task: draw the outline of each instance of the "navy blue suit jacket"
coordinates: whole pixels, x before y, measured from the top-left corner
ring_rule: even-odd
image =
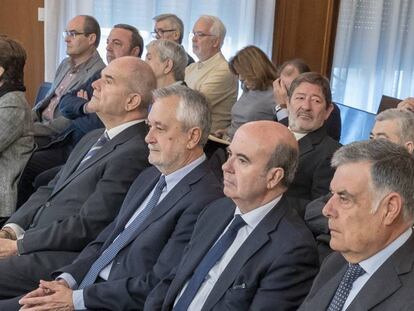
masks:
[[[296,310],[309,291],[312,281],[318,270],[318,258],[315,243],[309,230],[286,198],[282,197],[280,201],[265,217],[254,230],[237,252],[219,278],[209,295],[204,305],[199,307],[202,311],[211,310],[273,310]],[[162,305],[162,310],[171,310],[176,298],[202,259],[224,230],[234,216],[235,204],[228,197],[214,202],[207,207],[200,216],[195,227],[193,235],[180,264],[168,277],[158,284],[148,297],[144,310],[160,310]]]
[[[177,184],[151,213],[127,245],[117,256],[114,260],[108,281],[95,284],[84,289],[84,299],[87,309],[112,310],[121,310],[142,309],[147,295],[150,291],[160,280],[168,275],[174,266],[178,264],[185,246],[189,240],[198,215],[207,204],[216,199],[222,197],[222,191],[218,181],[208,167],[205,161],[194,169]],[[133,214],[154,187],[160,176],[160,172],[155,167],[151,167],[140,174],[131,187],[125,199],[118,216],[97,238],[97,239],[85,248],[74,263],[59,270],[71,274],[79,285],[93,263],[107,247],[117,237]]]

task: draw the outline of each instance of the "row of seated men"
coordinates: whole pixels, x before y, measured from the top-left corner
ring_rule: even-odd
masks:
[[[93,95],[86,107],[96,112],[106,129],[90,132],[74,149],[66,163],[49,185],[41,188],[12,216],[2,230],[0,270],[2,274],[0,296],[5,299],[33,291],[20,300],[26,310],[41,308],[117,310],[139,309],[156,310],[161,308],[178,310],[225,309],[296,310],[308,292],[319,265],[313,236],[297,213],[303,205],[295,199],[310,199],[329,184],[333,173],[329,160],[339,144],[326,135],[324,123],[333,109],[328,81],[316,73],[302,74],[292,82],[288,93],[289,129],[275,122],[263,121],[248,123],[236,131],[228,149],[228,158],[223,166],[225,199],[215,200],[223,195],[221,185],[207,166],[203,148],[211,131],[208,101],[200,94],[182,86],[163,87],[154,92],[154,102],[148,116],[152,90],[158,87],[156,76],[149,66],[135,57],[122,57],[111,62],[93,84]],[[412,157],[405,150],[390,143],[381,141],[357,143],[341,148],[332,161],[337,170],[331,185],[333,196],[324,209],[334,234],[330,245],[352,264],[360,262],[365,270],[365,282],[343,299],[344,286],[339,285],[346,266],[342,256],[332,255],[323,267],[330,262],[337,265],[327,270],[339,281],[323,291],[314,287],[302,308],[343,310],[353,300],[356,307],[365,302],[354,300],[377,285],[366,282],[374,272],[364,261],[386,248],[388,256],[380,254],[376,269],[397,249],[411,249],[412,200],[400,182],[410,185],[413,175]],[[392,296],[377,310],[385,310],[399,301],[405,306],[410,279],[409,275],[403,290]],[[387,175],[378,177],[369,169],[383,159]],[[18,298],[2,302],[4,310],[19,309]],[[316,279],[315,284],[325,285],[325,273]],[[392,208],[394,218],[384,219],[383,214]],[[40,279],[50,280],[51,271],[58,280],[38,283]],[[372,196],[372,190],[382,198],[378,202]],[[371,220],[369,229],[360,225]],[[145,170],[135,178],[149,163],[154,166]],[[380,242],[370,244],[381,234]],[[379,212],[370,214],[373,205]],[[148,118],[149,132],[143,122]],[[355,264],[348,273],[355,274]],[[383,198],[384,189],[391,191]],[[351,217],[341,209],[350,210]],[[391,262],[384,270],[389,273]],[[389,178],[397,184],[390,186]],[[402,163],[400,168],[394,162]]]

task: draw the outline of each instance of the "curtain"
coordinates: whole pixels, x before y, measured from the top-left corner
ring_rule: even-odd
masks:
[[[412,0],[341,0],[335,46],[331,81],[334,101],[372,113],[376,114],[382,94],[394,97],[403,98],[414,95],[414,5]]]
[[[272,52],[273,31],[275,7],[275,0],[81,0],[45,0],[45,47],[46,81],[51,81],[58,64],[65,56],[65,44],[61,34],[69,20],[78,14],[88,14],[93,16],[100,22],[102,35],[99,50],[101,56],[105,61],[105,42],[113,25],[119,23],[126,23],[137,27],[144,39],[144,45],[152,40],[150,33],[153,29],[154,23],[151,19],[156,15],[164,13],[174,13],[184,21],[185,30],[183,45],[189,54],[193,55],[189,35],[195,22],[199,16],[205,14],[218,16],[226,26],[227,32],[222,51],[227,60],[244,46],[251,44],[258,46],[270,57]]]

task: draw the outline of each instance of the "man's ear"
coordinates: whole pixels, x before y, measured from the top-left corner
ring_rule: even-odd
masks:
[[[272,189],[279,185],[281,181],[284,177],[284,169],[279,167],[274,167],[270,169],[267,174],[267,185],[268,189]]]
[[[333,104],[331,103],[330,103],[326,110],[325,119],[326,120],[328,119],[334,108]]]
[[[136,47],[132,48],[130,52],[130,56],[134,56],[138,57],[138,56],[140,52],[140,49],[137,45]]]
[[[401,196],[397,193],[395,192],[391,192],[383,198],[382,202],[379,204],[384,205],[385,205],[384,220],[384,224],[387,225],[392,225],[395,221],[397,219],[402,215],[402,200]]]
[[[137,93],[132,93],[128,95],[128,96],[125,103],[125,110],[128,111],[137,110],[141,103],[142,99],[141,95]]]
[[[89,34],[87,38],[88,38],[90,44],[93,45],[94,45],[97,39],[97,37],[95,33],[90,33],[92,34]]]
[[[202,135],[202,132],[200,128],[198,127],[193,127],[187,131],[188,136],[187,145],[187,149],[192,149],[197,145],[198,145]]]
[[[164,68],[163,72],[165,73],[163,74],[168,74],[172,71],[173,65],[173,61],[171,59],[167,59],[165,62]]]
[[[407,149],[410,154],[413,154],[414,148],[414,141],[406,141],[404,145],[406,149]]]
[[[5,71],[4,67],[0,66],[0,80],[3,75]]]

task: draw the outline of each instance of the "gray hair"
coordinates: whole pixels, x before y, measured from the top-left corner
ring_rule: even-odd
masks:
[[[154,101],[165,97],[176,96],[180,99],[176,114],[177,120],[182,123],[182,130],[187,131],[192,128],[197,127],[201,129],[201,137],[199,143],[200,146],[204,146],[207,142],[211,127],[211,114],[207,98],[199,92],[182,85],[174,85],[163,88],[160,88],[153,91],[153,97]]]
[[[219,38],[220,45],[220,49],[222,47],[226,33],[226,29],[223,23],[218,17],[210,15],[203,15],[198,19],[203,19],[208,21],[212,24],[210,30],[211,33]]]
[[[414,215],[414,193],[413,189],[414,171],[414,159],[404,147],[383,139],[374,140],[355,142],[344,146],[336,151],[332,159],[332,166],[336,168],[342,165],[361,162],[368,162],[371,166],[370,170],[372,182],[371,189],[374,198],[382,199],[381,193],[393,191],[399,193],[402,198],[403,216],[406,220],[413,221]],[[372,208],[374,213],[378,204]]]
[[[184,31],[184,25],[181,19],[177,16],[173,14],[161,14],[154,17],[153,18],[154,21],[157,22],[164,20],[169,20],[172,25],[179,32],[179,36],[178,43],[181,44],[183,39]]]
[[[290,186],[294,179],[299,160],[299,156],[297,148],[296,148],[291,145],[284,143],[280,143],[282,144],[278,144],[272,153],[266,167],[267,171],[272,168],[279,167],[284,170],[284,176],[282,180],[281,179],[281,184],[286,187]]]
[[[185,67],[187,66],[188,58],[184,48],[180,45],[172,41],[161,39],[158,40],[153,40],[146,46],[147,50],[151,47],[155,48],[158,54],[160,61],[164,62],[169,59],[172,60],[173,64],[172,70],[174,74],[175,81],[183,81],[185,73]]]
[[[410,141],[414,141],[414,115],[412,112],[403,110],[395,109],[388,109],[383,111],[376,116],[376,121],[380,121],[395,120],[399,127],[399,131],[397,134],[399,138],[401,143],[404,143]]]

